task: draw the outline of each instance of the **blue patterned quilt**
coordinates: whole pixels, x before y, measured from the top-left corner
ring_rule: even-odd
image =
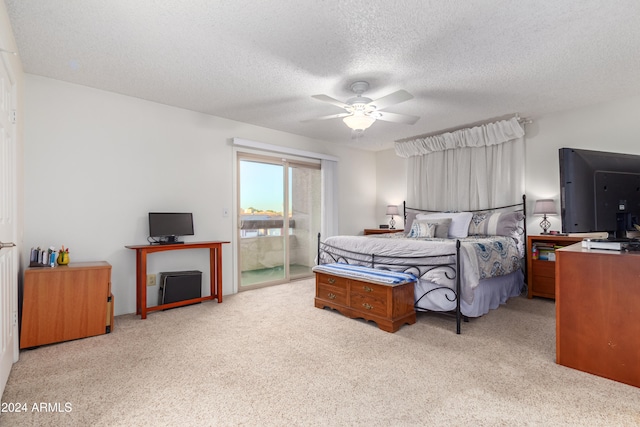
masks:
[[[470,237],[459,239],[463,248],[465,249],[470,257],[475,256],[478,272],[478,278],[483,279],[505,275],[509,274],[521,268],[521,257],[515,238],[504,236],[470,236]],[[408,238],[402,233],[397,233],[393,234],[383,234],[374,236],[380,238],[403,239],[407,240],[433,242],[450,242],[450,239],[430,238]]]
[[[461,240],[462,245],[471,248],[477,257],[480,279],[484,279],[509,274],[521,268],[521,263],[518,248],[514,239],[510,237],[500,236],[483,237],[469,237]]]

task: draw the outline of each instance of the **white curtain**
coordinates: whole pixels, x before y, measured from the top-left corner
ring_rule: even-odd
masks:
[[[520,203],[524,190],[524,130],[516,118],[510,120],[497,122],[435,136],[396,143],[395,148],[397,155],[408,158],[407,189],[407,205],[414,207],[433,210],[457,210],[482,209]]]
[[[338,234],[338,196],[337,161],[321,159],[321,189],[322,193],[321,212],[321,232],[322,240],[328,237],[333,236]]]

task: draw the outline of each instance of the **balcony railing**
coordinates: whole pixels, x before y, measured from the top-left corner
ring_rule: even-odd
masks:
[[[281,236],[283,233],[284,221],[281,217],[280,219],[241,219],[240,230],[241,228],[241,237],[246,238],[250,237],[273,236]],[[290,235],[295,227],[295,219],[289,219]]]

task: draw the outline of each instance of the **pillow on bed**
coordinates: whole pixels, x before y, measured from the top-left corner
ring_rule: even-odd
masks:
[[[407,212],[406,210],[406,215],[404,227],[406,237],[407,236],[409,236],[413,223],[416,218],[417,212],[415,211],[408,210]]]
[[[469,227],[473,214],[470,212],[444,213],[422,214],[417,215],[416,218],[420,220],[450,219],[451,221],[450,225],[448,228],[447,238],[464,238],[468,236],[469,231]],[[440,234],[437,229],[436,233],[436,237],[440,237]]]
[[[433,237],[438,238],[444,238],[444,239],[448,238],[448,234],[451,223],[451,218],[431,219],[426,220],[417,218],[425,214],[418,214],[415,221],[424,221],[436,225],[435,231]]]
[[[521,212],[496,212],[492,213],[486,212],[478,212],[474,214],[469,226],[469,235],[489,235],[512,236],[518,229],[519,223],[524,217]]]
[[[435,237],[437,224],[424,220],[414,220],[408,236],[408,237],[413,238],[430,238]]]

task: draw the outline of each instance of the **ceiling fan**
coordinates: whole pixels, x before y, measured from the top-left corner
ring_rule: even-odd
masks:
[[[364,81],[357,81],[351,84],[351,90],[357,95],[344,102],[342,102],[326,95],[313,95],[312,97],[319,100],[346,109],[345,113],[334,114],[320,117],[306,121],[324,120],[338,118],[342,118],[344,122],[347,126],[355,131],[361,132],[368,128],[377,120],[407,124],[413,124],[420,118],[416,116],[387,112],[383,110],[393,105],[412,99],[414,97],[405,90],[400,90],[374,100],[361,95],[369,88],[369,83]]]

